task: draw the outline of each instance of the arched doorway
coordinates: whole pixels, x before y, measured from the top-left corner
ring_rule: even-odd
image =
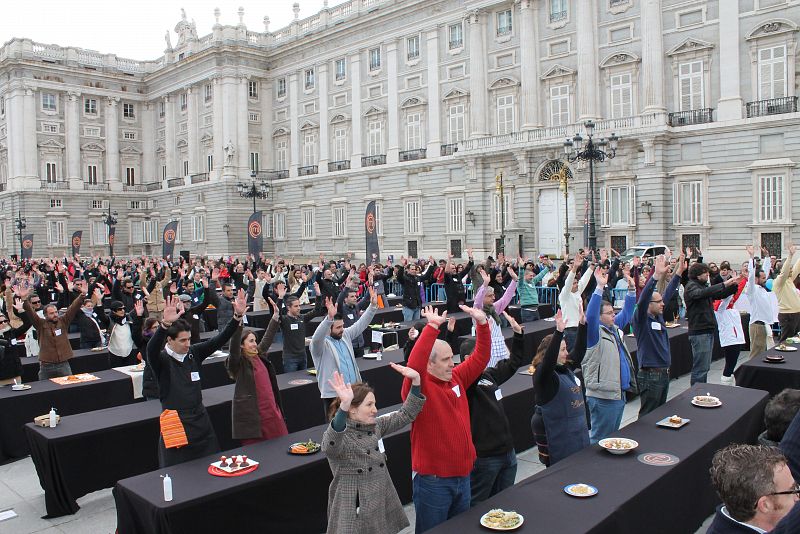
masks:
[[[566,171],[567,181],[569,185],[568,201],[565,203],[564,192],[560,185],[560,175],[565,166],[563,162],[558,160],[550,160],[541,167],[536,181],[537,185],[544,186],[539,189],[537,212],[537,236],[538,250],[540,254],[547,254],[560,255],[565,245],[565,212],[568,216],[570,227],[574,227],[576,222],[575,199],[572,170],[567,166]],[[570,250],[575,240],[575,236],[571,236]]]

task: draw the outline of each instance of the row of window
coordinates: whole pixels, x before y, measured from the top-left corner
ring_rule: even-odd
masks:
[[[160,240],[162,228],[158,219],[150,220],[129,220],[129,243],[135,245],[156,243]],[[47,225],[47,246],[67,246],[66,220],[48,220]],[[91,244],[95,246],[108,245],[108,227],[102,220],[95,220],[91,223]],[[191,232],[191,241],[196,242],[205,241],[205,214],[190,216]],[[167,222],[177,221],[179,223],[176,238],[177,243],[182,242],[180,219],[176,218]]]

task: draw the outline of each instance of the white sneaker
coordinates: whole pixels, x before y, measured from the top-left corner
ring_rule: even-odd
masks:
[[[727,377],[723,375],[722,375],[720,379],[720,384],[722,385],[731,386],[735,386],[735,379],[733,376]]]

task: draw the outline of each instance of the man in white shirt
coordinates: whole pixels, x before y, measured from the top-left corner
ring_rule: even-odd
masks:
[[[771,260],[769,256],[765,256],[762,267],[756,267],[754,261],[754,248],[751,244],[746,249],[750,257],[748,265],[748,281],[745,292],[748,298],[750,306],[750,320],[749,324],[750,344],[750,360],[766,351],[768,331],[771,336],[771,328],[773,312],[769,294],[765,287],[769,270],[771,266]]]
[[[582,300],[581,296],[588,284],[594,272],[594,267],[588,267],[578,281],[575,280],[577,271],[579,267],[583,262],[583,257],[580,252],[576,254],[567,276],[563,287],[559,295],[559,302],[566,325],[564,332],[564,340],[567,346],[567,350],[571,351],[574,345],[577,334],[577,329],[581,314],[582,304]]]

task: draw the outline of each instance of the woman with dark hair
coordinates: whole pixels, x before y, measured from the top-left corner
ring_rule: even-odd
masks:
[[[533,362],[534,372],[533,377],[534,395],[536,407],[531,422],[532,429],[539,452],[540,461],[548,467],[589,445],[589,435],[584,398],[580,382],[571,369],[579,367],[586,351],[586,328],[585,317],[582,311],[574,348],[569,354],[562,336],[566,325],[560,310],[556,315],[556,332],[545,337],[539,345]]]
[[[226,362],[228,373],[236,382],[232,406],[232,438],[241,440],[243,446],[289,434],[282,411],[281,399],[274,368],[267,354],[280,325],[280,314],[274,301],[269,299],[273,314],[261,343],[257,343],[254,330],[248,329],[243,330],[240,325],[232,336],[230,343],[230,354]]]
[[[364,383],[346,384],[339,373],[335,372],[329,383],[336,392],[338,398],[333,401],[330,408],[331,423],[324,433],[321,447],[327,456],[333,476],[328,495],[328,534],[341,533],[395,533],[410,525],[386,466],[382,437],[398,430],[414,421],[423,408],[425,399],[420,390],[421,379],[419,373],[414,369],[391,363],[393,369],[411,381],[411,390],[400,410],[378,418],[373,388]]]

